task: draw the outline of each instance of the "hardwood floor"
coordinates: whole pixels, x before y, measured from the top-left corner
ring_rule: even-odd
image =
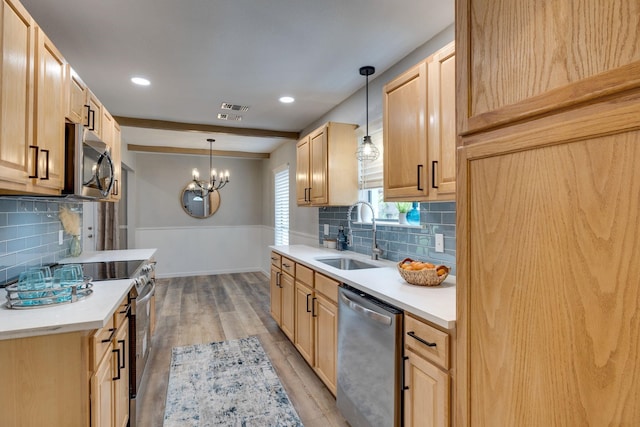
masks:
[[[254,335],[259,338],[305,427],[344,426],[348,425],[338,412],[335,399],[279,328],[269,314],[269,278],[261,273],[241,273],[207,276],[199,276],[157,280],[156,301],[156,331],[152,341],[152,350],[145,375],[137,420],[139,427],[162,427],[172,347],[241,338]]]

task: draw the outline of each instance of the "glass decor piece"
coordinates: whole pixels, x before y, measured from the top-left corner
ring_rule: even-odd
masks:
[[[412,205],[412,209],[407,212],[406,217],[407,223],[411,225],[419,225],[420,223],[420,219],[419,202],[413,202]]]

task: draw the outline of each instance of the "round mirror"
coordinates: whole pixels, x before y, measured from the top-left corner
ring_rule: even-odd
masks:
[[[180,202],[183,209],[190,216],[201,219],[210,217],[217,211],[220,205],[220,196],[217,190],[207,194],[199,189],[194,187],[192,183],[190,183],[183,189]]]

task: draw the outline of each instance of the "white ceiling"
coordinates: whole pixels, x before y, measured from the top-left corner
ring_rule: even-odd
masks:
[[[339,104],[364,85],[365,79],[357,72],[362,65],[374,65],[378,75],[451,24],[455,18],[453,0],[265,0],[20,0],[74,68],[113,115],[120,116],[212,125],[298,132]],[[125,127],[122,140],[130,144],[204,148],[206,136],[201,133],[156,131]],[[240,151],[271,152],[283,141],[276,138],[232,137],[228,134],[212,135],[216,139],[215,148]],[[222,121],[215,118],[222,102],[250,106],[240,122]],[[148,87],[138,87],[129,82],[133,75],[145,76],[153,83]],[[281,104],[277,99],[283,95],[293,96],[297,100],[292,104]]]

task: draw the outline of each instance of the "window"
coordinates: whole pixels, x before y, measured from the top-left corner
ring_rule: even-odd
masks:
[[[274,170],[274,180],[275,184],[274,193],[275,204],[274,221],[275,234],[274,243],[277,245],[289,245],[289,168],[287,164]]]

